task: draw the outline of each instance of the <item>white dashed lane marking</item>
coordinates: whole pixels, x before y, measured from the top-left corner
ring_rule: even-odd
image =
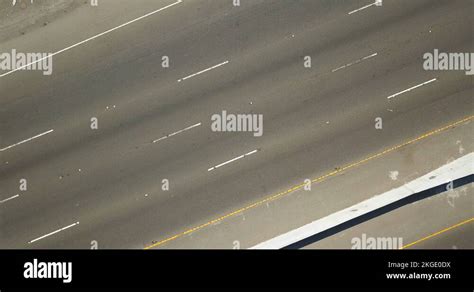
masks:
[[[335,69],[332,70],[332,72],[335,72],[342,69],[353,65],[359,63],[363,61],[371,58],[377,56],[377,53],[375,53],[370,55],[369,55],[352,62],[344,65]]]
[[[183,129],[170,134],[164,136],[155,140],[153,140],[153,143],[156,143],[160,141],[164,140],[168,138],[179,134],[189,130],[196,127],[201,126],[201,123],[198,123],[191,126],[187,127]]]
[[[420,87],[428,84],[433,82],[437,80],[437,78],[433,78],[433,79],[427,81],[414,86],[399,92],[394,94],[387,97],[387,99],[390,99],[397,96],[405,93]]]
[[[223,62],[218,64],[203,70],[193,74],[187,76],[181,79],[178,79],[178,82],[184,81],[185,80],[196,76],[206,72],[214,69],[227,64],[229,63],[229,61],[225,61]]]
[[[217,165],[212,167],[207,170],[210,171],[211,171],[223,166],[230,163],[243,158],[247,156],[251,155],[259,151],[257,148],[256,150],[254,150],[245,154],[239,156],[230,160]]]
[[[19,194],[17,194],[13,196],[6,199],[0,201],[0,204],[2,204],[6,202],[16,198],[19,197]]]
[[[55,231],[51,232],[47,234],[34,239],[28,242],[28,244],[30,244],[37,241],[45,238],[60,232],[72,227],[73,227],[79,224],[79,222],[75,222],[75,223],[69,225],[65,227],[59,229]]]
[[[30,141],[36,139],[40,137],[48,134],[54,131],[53,129],[50,130],[32,137],[19,142],[11,145],[4,148],[0,149],[0,152],[2,152],[9,149],[17,146]]]

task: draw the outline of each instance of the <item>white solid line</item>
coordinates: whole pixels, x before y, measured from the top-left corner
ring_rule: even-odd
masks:
[[[54,131],[53,129],[50,130],[45,132],[37,135],[33,137],[29,138],[14,144],[6,147],[2,149],[0,149],[0,152],[2,152],[9,149],[24,143],[28,142],[32,140],[40,137],[50,133]]]
[[[230,160],[215,166],[208,169],[208,171],[211,171],[225,165],[237,160],[253,154],[259,151],[258,150],[257,148],[256,150],[254,150],[245,154],[239,156]]]
[[[183,129],[167,135],[153,141],[153,143],[155,143],[162,140],[166,139],[170,137],[181,133],[196,127],[201,126],[201,123],[198,123],[191,126],[187,127]]]
[[[33,62],[12,70],[0,75],[0,77],[3,77],[17,71],[25,68],[34,64],[42,61],[46,59],[54,56],[81,45],[87,42],[95,39],[116,30],[143,19],[164,10],[182,2],[182,0],[178,0],[178,1],[166,6],[146,14],[142,16],[132,20],[120,25],[98,34],[68,47],[48,55],[48,56],[40,59]]]
[[[185,77],[181,79],[178,79],[178,82],[180,82],[190,78],[194,77],[198,75],[206,72],[229,63],[228,59],[227,61],[221,63],[213,66],[211,67],[198,72]]]
[[[348,12],[349,15],[362,10],[370,7],[374,5],[376,5],[375,1],[374,3],[372,3],[357,9],[352,11]]]
[[[61,231],[65,230],[79,224],[79,222],[75,222],[77,223],[74,223],[65,227],[61,228],[57,230],[42,236],[32,240],[27,243],[30,244],[36,241],[40,240],[57,233]]]
[[[332,72],[335,72],[341,69],[351,66],[360,62],[364,60],[370,59],[371,58],[375,56],[377,56],[378,53],[375,53],[368,56],[364,57],[352,62],[337,68],[332,70]]]
[[[17,195],[10,197],[1,201],[0,200],[0,204],[2,204],[8,201],[16,198],[20,196],[19,195],[18,193]]]
[[[394,97],[410,91],[417,88],[425,85],[435,81],[438,79],[436,78],[434,78],[430,80],[419,84],[404,90],[395,94],[388,96],[387,99],[390,99]]]

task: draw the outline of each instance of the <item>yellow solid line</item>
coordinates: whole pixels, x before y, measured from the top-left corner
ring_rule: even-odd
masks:
[[[272,195],[262,200],[232,212],[190,229],[155,243],[144,248],[145,249],[150,249],[158,246],[208,226],[223,220],[227,218],[263,204],[267,202],[275,200],[287,194],[295,191],[303,187],[306,184],[302,183],[287,190],[274,195]],[[473,115],[443,127],[424,134],[416,138],[390,148],[362,160],[343,167],[319,177],[312,180],[313,183],[318,182],[344,171],[374,159],[408,145],[421,140],[458,125],[473,119],[474,115]]]
[[[426,240],[443,233],[468,223],[474,221],[474,217],[469,219],[451,226],[440,231],[434,233],[418,240],[404,246],[399,249],[404,249],[409,247]]]

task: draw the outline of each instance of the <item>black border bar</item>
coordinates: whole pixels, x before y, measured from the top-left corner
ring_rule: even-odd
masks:
[[[47,291],[89,288],[118,288],[122,289],[135,288],[215,288],[230,287],[241,288],[245,287],[264,288],[274,287],[285,288],[305,287],[310,288],[412,288],[433,290],[451,288],[473,288],[472,267],[474,259],[472,250],[276,250],[200,250],[196,251],[184,250],[0,250],[0,291],[5,292],[20,288],[49,289]],[[24,279],[24,262],[30,262],[34,259],[45,262],[72,262],[72,283],[65,283],[60,279]],[[430,273],[449,274],[451,279],[435,279],[387,280],[387,273],[424,274]],[[396,263],[408,263],[417,262],[419,266],[401,269],[387,266],[389,262]],[[449,263],[449,267],[422,267],[423,263]]]

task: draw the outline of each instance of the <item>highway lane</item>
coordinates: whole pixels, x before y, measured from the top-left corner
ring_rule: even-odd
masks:
[[[354,3],[341,3],[328,8],[326,2],[297,3],[281,2],[263,3],[242,11],[232,11],[232,7],[217,4],[216,18],[208,17],[209,9],[192,26],[180,26],[182,19],[177,20],[168,40],[150,39],[151,20],[112,35],[110,42],[116,44],[128,38],[135,40],[135,47],[98,59],[89,56],[102,56],[107,47],[99,41],[68,57],[58,57],[59,73],[68,71],[66,75],[53,75],[50,87],[18,86],[15,92],[9,82],[5,88],[9,98],[2,102],[2,146],[11,144],[51,128],[55,130],[51,135],[1,153],[2,165],[0,172],[3,192],[14,194],[20,177],[28,177],[30,190],[1,208],[2,229],[5,247],[26,247],[28,240],[78,221],[82,223],[68,231],[34,243],[36,247],[70,247],[87,248],[91,240],[97,240],[105,247],[140,247],[245,204],[312,174],[326,171],[335,165],[351,161],[384,147],[471,113],[472,81],[461,73],[424,72],[419,61],[424,52],[437,48],[458,51],[472,50],[471,27],[465,25],[469,15],[465,1],[452,2],[389,4],[364,11],[365,15],[347,15]],[[264,114],[264,137],[256,138],[249,133],[235,135],[210,132],[210,115],[223,110]],[[388,103],[385,97],[430,78],[440,78],[435,83]],[[258,153],[212,173],[206,172],[208,168],[255,149],[262,149]],[[373,118],[382,114],[387,115],[386,129],[374,140]],[[374,58],[333,73],[332,69],[375,52],[379,54]],[[226,60],[229,64],[182,82],[177,80]],[[150,141],[200,122],[201,126],[157,143]],[[172,52],[172,67],[162,74],[160,52]],[[99,116],[100,130],[95,132],[87,128],[91,116]],[[305,54],[313,55],[315,66],[311,69],[304,68],[302,58]],[[160,191],[162,177],[171,179],[171,189],[168,193]],[[15,74],[34,75],[30,72],[18,72],[7,77],[15,83]],[[16,129],[28,129],[29,136]],[[350,144],[360,146],[352,148],[342,147]],[[230,17],[223,17],[229,11],[234,14]]]

